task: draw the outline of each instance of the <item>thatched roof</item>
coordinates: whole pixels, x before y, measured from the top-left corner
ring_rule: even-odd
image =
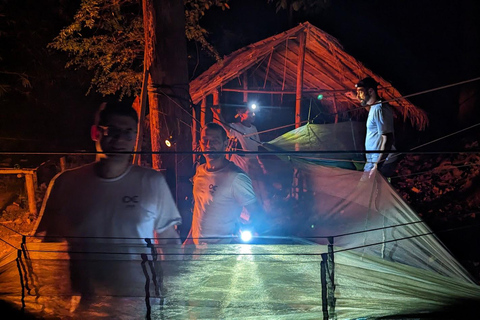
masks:
[[[190,91],[192,99],[195,104],[199,103],[202,99],[218,90],[235,87],[240,88],[238,78],[245,72],[265,80],[261,89],[276,90],[290,93],[295,92],[297,75],[297,66],[299,47],[299,34],[304,32],[306,36],[303,88],[303,97],[316,97],[320,92],[325,96],[322,105],[328,107],[330,112],[334,111],[334,98],[338,112],[353,109],[359,106],[353,94],[354,86],[359,79],[370,76],[378,81],[380,94],[387,100],[395,100],[390,103],[405,120],[409,119],[414,126],[421,130],[429,123],[426,113],[405,99],[401,99],[401,94],[388,82],[368,69],[360,62],[344,51],[338,40],[309,23],[305,22],[296,27],[240,49],[225,57],[190,83]],[[268,82],[269,88],[265,87]]]

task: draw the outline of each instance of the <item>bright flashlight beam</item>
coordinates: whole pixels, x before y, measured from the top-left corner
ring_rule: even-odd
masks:
[[[251,109],[253,110],[257,109],[257,105],[254,103],[251,104]]]
[[[242,232],[241,233],[241,239],[243,242],[247,242],[251,240],[252,238],[252,233],[249,231],[244,231]]]
[[[167,147],[171,147],[171,142],[169,140],[165,140],[165,144]]]

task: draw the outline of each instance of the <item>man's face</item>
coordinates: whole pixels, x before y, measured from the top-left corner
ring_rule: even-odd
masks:
[[[362,106],[366,106],[371,98],[371,96],[369,92],[370,90],[364,87],[357,87],[357,99],[358,99]]]
[[[253,123],[255,120],[255,113],[253,111],[249,110],[246,111],[240,115],[241,119],[241,121],[244,121],[249,120]]]
[[[227,140],[223,140],[222,134],[221,134],[220,130],[206,128],[201,131],[200,143],[201,151],[203,152],[214,151],[218,152],[225,151],[227,144]],[[211,160],[218,159],[224,157],[224,154],[204,154],[205,158]]]
[[[97,151],[103,152],[109,160],[124,160],[130,157],[130,153],[120,154],[111,154],[117,152],[133,152],[136,141],[137,129],[137,124],[135,120],[128,116],[118,115],[113,114],[108,116],[105,124],[101,126],[97,126],[100,133],[97,143]]]

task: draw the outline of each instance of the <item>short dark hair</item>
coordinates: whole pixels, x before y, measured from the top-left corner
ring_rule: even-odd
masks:
[[[222,126],[217,123],[211,122],[210,122],[206,124],[205,125],[202,129],[202,131],[208,129],[220,131],[223,141],[227,140],[227,134],[225,130]]]
[[[248,107],[238,107],[236,110],[237,114],[242,114],[248,111],[249,110]]]
[[[355,87],[363,87],[367,89],[372,88],[376,90],[379,83],[371,77],[367,77],[363,79],[359,81],[358,81]]]
[[[132,107],[132,103],[126,102],[121,102],[115,101],[117,102],[105,102],[101,104],[95,116],[95,122],[94,120],[95,125],[106,125],[109,115],[117,115],[126,116],[132,118],[138,125],[139,118],[136,110]]]

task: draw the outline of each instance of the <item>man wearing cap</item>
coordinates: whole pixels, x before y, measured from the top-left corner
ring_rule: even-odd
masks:
[[[220,123],[226,131],[229,138],[236,140],[241,150],[246,151],[257,151],[260,144],[260,140],[257,129],[254,124],[255,118],[255,113],[247,107],[240,108],[237,108],[237,114],[234,118],[239,118],[240,122],[226,124],[225,120],[222,115],[219,108],[212,108],[212,111],[217,115],[221,122]],[[261,167],[257,155],[243,155],[233,154],[230,160],[251,176],[261,174]]]
[[[388,103],[383,102],[379,96],[377,90],[378,83],[372,77],[367,77],[356,83],[357,98],[360,102],[362,106],[366,107],[368,114],[366,125],[365,151],[373,151],[377,150],[381,151],[392,150],[394,142],[394,136],[393,113],[391,108]],[[377,169],[388,177],[390,171],[387,164],[388,160],[388,153],[366,153],[366,159],[367,161],[364,168],[364,172],[369,172],[370,177]]]

